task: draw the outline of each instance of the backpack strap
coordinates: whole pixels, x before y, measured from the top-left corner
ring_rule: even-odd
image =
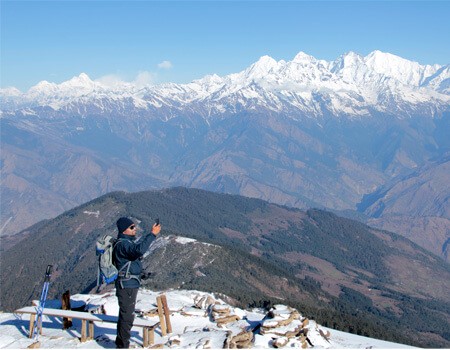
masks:
[[[139,280],[138,281],[140,285],[141,282],[140,275],[134,275],[129,273],[130,268],[131,264],[131,261],[129,261],[123,266],[122,266],[118,272],[118,280],[121,287],[121,288],[125,288],[123,286],[123,281],[127,281],[133,279]],[[119,238],[119,240],[118,238],[114,244],[113,249],[113,250],[120,241],[123,241],[123,238]],[[126,268],[126,269],[125,273],[123,270]]]
[[[96,292],[99,293],[101,289],[100,287],[101,285],[101,281],[100,266],[100,262],[98,262],[97,267],[97,286],[96,284],[97,289]],[[99,259],[100,261],[100,256]]]
[[[134,275],[129,273],[129,270],[131,265],[131,261],[129,261],[119,270],[118,277],[119,283],[122,289],[123,287],[123,281],[127,281],[133,279],[139,280],[138,281],[140,284],[141,282],[140,275]],[[126,271],[122,271],[125,269],[126,267]]]

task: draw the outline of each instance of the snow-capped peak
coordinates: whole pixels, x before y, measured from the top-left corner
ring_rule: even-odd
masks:
[[[267,55],[265,55],[261,57],[260,58],[257,62],[252,65],[252,67],[259,67],[269,69],[276,68],[277,66],[277,61],[271,57]]]
[[[363,63],[363,57],[351,51],[346,54],[340,57],[337,61],[342,63],[342,67],[346,67],[355,66]]]
[[[1,95],[5,95],[9,96],[14,97],[20,96],[22,93],[20,90],[14,87],[8,87],[0,89],[0,93]]]
[[[94,84],[94,83],[86,73],[82,73],[78,76],[76,76],[71,79],[63,84],[71,85],[76,86],[86,86]]]
[[[28,92],[29,93],[39,92],[43,92],[47,90],[53,89],[57,87],[57,84],[48,82],[49,81],[44,80],[42,81],[41,81],[37,84],[29,89]]]
[[[89,93],[93,91],[95,88],[99,88],[101,85],[91,80],[87,74],[82,73],[78,76],[76,76],[67,81],[63,82],[59,84],[51,83],[45,80],[40,82],[34,86],[29,89],[28,94],[33,96],[42,95],[54,95],[54,94],[70,96]]]
[[[89,76],[85,73],[82,73],[78,76],[76,76],[69,80],[60,84],[61,88],[71,89],[71,88],[92,89],[93,89],[100,86],[100,84],[91,80]]]
[[[375,50],[364,58],[364,61],[368,68],[374,72],[387,77],[392,78],[406,85],[419,86],[426,77],[433,74],[436,70],[436,66],[427,65],[423,66],[416,62],[410,61],[395,55],[389,53],[385,53],[378,50]]]
[[[202,78],[203,79],[194,80],[190,85],[205,86],[207,91],[208,89],[209,91],[209,87],[215,87],[223,84],[224,83],[224,79],[216,74],[211,74],[213,75],[208,75]]]
[[[293,62],[298,63],[311,62],[315,62],[316,60],[317,59],[301,51],[296,55],[292,61]]]
[[[258,61],[253,64],[247,69],[245,71],[244,75],[249,79],[263,79],[267,74],[272,72],[278,68],[278,65],[276,60],[269,56],[266,55],[261,57]]]

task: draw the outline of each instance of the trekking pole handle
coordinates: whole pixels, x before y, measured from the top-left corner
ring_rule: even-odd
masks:
[[[45,281],[48,282],[50,281],[50,279],[52,271],[52,267],[53,267],[52,265],[48,265],[46,271],[45,277]]]

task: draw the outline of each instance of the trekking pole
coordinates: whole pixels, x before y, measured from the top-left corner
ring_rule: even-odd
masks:
[[[42,326],[42,317],[45,304],[47,297],[50,281],[52,270],[52,265],[48,265],[46,270],[44,284],[41,294],[39,302],[39,304],[36,309],[37,313],[36,312],[36,317],[34,325],[34,339],[37,344],[38,342],[39,331]]]

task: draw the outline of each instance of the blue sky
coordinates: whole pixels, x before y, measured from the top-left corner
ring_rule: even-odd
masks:
[[[364,56],[374,50],[389,52],[423,64],[450,64],[450,30],[448,25],[450,1],[233,1],[33,1],[1,0],[1,87],[14,86],[24,91],[43,80],[59,83],[84,72],[93,79],[135,81],[157,84],[163,82],[186,83],[209,74],[225,75],[243,70],[266,54],[277,60],[291,60],[300,50],[319,59],[332,60],[351,50]]]

